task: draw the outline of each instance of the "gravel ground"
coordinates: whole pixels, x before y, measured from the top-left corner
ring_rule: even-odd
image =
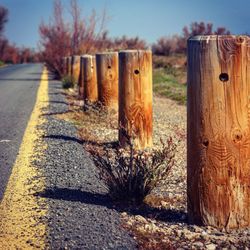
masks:
[[[160,137],[164,140],[170,136],[178,145],[176,155],[176,164],[167,180],[159,185],[145,200],[147,206],[138,207],[133,209],[129,208],[121,213],[125,227],[134,234],[140,249],[206,249],[210,250],[219,249],[247,249],[250,245],[250,229],[227,232],[210,227],[203,227],[187,224],[186,195],[186,107],[179,105],[175,102],[168,99],[155,96],[153,105],[154,115],[154,147],[160,147]],[[117,141],[117,131],[115,121],[117,118],[116,113],[108,116],[97,114],[81,112],[82,108],[71,105],[72,115],[67,116],[80,128],[78,132],[81,138],[86,139],[90,142],[108,143]],[[78,103],[73,95],[67,97],[69,104],[74,104]],[[109,123],[114,124],[112,127]]]
[[[38,163],[43,170],[46,183],[46,189],[38,195],[46,198],[49,211],[47,220],[49,228],[47,244],[49,249],[136,249],[137,247],[133,237],[121,227],[120,219],[120,215],[115,209],[109,199],[106,195],[105,190],[99,183],[96,177],[95,167],[87,155],[83,150],[81,142],[77,137],[77,132],[72,123],[57,118],[57,115],[68,113],[68,106],[64,96],[61,91],[61,82],[50,81],[49,94],[50,101],[49,108],[45,113],[48,121],[43,125],[46,132],[44,139],[47,144],[44,161]]]
[[[164,140],[170,136],[178,145],[176,155],[176,164],[166,182],[160,184],[146,200],[147,206],[118,209],[116,205],[112,203],[106,195],[105,190],[99,183],[96,177],[96,170],[83,148],[85,138],[90,143],[108,143],[117,141],[117,125],[116,120],[117,114],[113,113],[109,116],[91,112],[83,112],[80,103],[73,94],[62,94],[60,83],[52,83],[50,87],[50,105],[47,116],[48,120],[46,127],[47,135],[45,139],[48,144],[46,155],[46,163],[42,166],[45,170],[47,185],[47,190],[41,196],[48,198],[49,210],[49,223],[50,231],[48,235],[48,245],[54,249],[60,248],[67,249],[78,248],[83,249],[136,249],[138,243],[140,249],[245,249],[250,246],[250,229],[227,232],[210,227],[200,227],[187,224],[186,197],[186,107],[178,105],[173,101],[164,98],[154,97],[154,147],[160,146],[160,137]],[[128,231],[134,236],[129,236]]]
[[[186,107],[178,105],[173,101],[165,98],[155,97],[154,100],[154,145],[158,146],[160,138],[165,138],[171,135],[176,143],[178,140],[178,145],[176,155],[176,166],[173,168],[168,180],[157,187],[154,191],[152,197],[148,197],[148,203],[156,210],[152,210],[150,216],[146,213],[145,217],[123,213],[127,225],[142,241],[143,248],[168,249],[206,249],[210,250],[219,249],[249,249],[250,245],[250,229],[234,230],[227,232],[224,230],[218,230],[209,226],[205,227],[201,227],[194,225],[187,224],[186,191]],[[143,235],[147,236],[146,240]],[[151,241],[147,239],[151,237]]]

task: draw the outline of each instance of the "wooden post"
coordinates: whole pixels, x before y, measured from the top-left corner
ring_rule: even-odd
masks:
[[[79,81],[79,89],[78,94],[80,99],[83,99],[84,95],[83,97],[84,89],[84,77],[83,79],[84,74],[84,70],[83,66],[84,68],[83,56],[80,56],[80,66]]]
[[[69,75],[71,74],[71,56],[68,56],[67,59],[67,65],[66,74]]]
[[[116,52],[106,52],[108,53],[104,53],[96,54],[97,77],[98,93],[98,99],[101,104],[106,107],[117,110],[118,108],[118,53]]]
[[[72,79],[74,83],[78,83],[79,79],[80,67],[80,56],[76,55],[74,55],[73,57],[72,55],[71,66],[71,73]]]
[[[62,73],[64,77],[67,73],[67,57],[63,57],[62,60],[63,71],[62,72]]]
[[[197,36],[188,40],[188,112],[187,126],[188,130],[187,147],[187,181],[188,211],[189,221],[193,223],[213,226],[226,229],[250,227],[250,38],[246,36]]]
[[[84,77],[84,101],[85,107],[94,103],[97,102],[98,98],[97,84],[96,73],[96,61],[95,56],[89,55],[87,55],[83,57]]]
[[[126,146],[128,142],[128,138],[132,137],[136,148],[141,149],[152,146],[152,55],[151,51],[143,50],[128,50],[119,52],[119,127],[119,141],[121,146]]]
[[[83,55],[81,56],[80,57],[80,66],[79,81],[79,95],[80,99],[83,99],[84,97],[84,57],[89,55]]]

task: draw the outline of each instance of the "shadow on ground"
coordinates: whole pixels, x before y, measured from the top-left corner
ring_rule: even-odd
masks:
[[[74,112],[70,110],[66,111],[60,112],[53,112],[41,114],[41,116],[50,116],[57,115],[61,115],[69,113],[70,113]]]
[[[42,192],[37,193],[34,195],[48,199],[58,200],[62,200],[70,202],[79,202],[83,204],[87,204],[106,207],[109,209],[114,209],[120,212],[126,212],[132,215],[140,215],[149,218],[172,223],[187,223],[187,217],[185,212],[181,210],[169,209],[164,209],[154,208],[146,204],[143,204],[139,206],[137,205],[113,201],[108,194],[96,193],[80,190],[82,189],[61,188],[55,187],[53,188],[46,189]],[[118,141],[104,142],[105,143],[88,140],[83,140],[76,137],[67,136],[62,134],[51,134],[43,137],[44,138],[54,140],[62,140],[66,142],[71,141],[78,143],[82,145],[87,144],[95,145],[96,146],[100,145],[112,148],[120,146]],[[63,95],[67,96],[67,93],[60,92],[54,91],[56,92],[50,92],[49,95]],[[49,113],[43,115],[51,115],[64,114],[71,111],[59,113]],[[59,87],[53,86],[54,89],[59,89]],[[54,101],[55,105],[56,103],[60,104],[61,102]]]
[[[75,137],[73,137],[62,135],[45,135],[47,136],[43,136],[43,138],[51,139],[62,140],[67,141],[71,141],[76,142],[80,144],[83,144],[83,141]]]
[[[183,223],[187,222],[186,217],[187,219],[186,213],[182,211],[171,209],[163,209],[153,208],[146,204],[143,204],[139,206],[128,204],[115,202],[111,200],[111,198],[106,194],[90,193],[92,192],[83,191],[79,189],[60,188],[56,188],[48,189],[42,192],[34,194],[43,198],[47,198],[57,200],[62,200],[72,202],[78,202],[86,204],[96,205],[100,206],[104,206],[110,209],[114,209],[120,212],[126,212],[132,215],[140,215],[145,217],[162,221],[166,222]]]
[[[114,148],[119,147],[119,142],[117,141],[104,142],[100,142],[88,140],[79,139],[76,137],[67,136],[63,135],[45,135],[47,136],[43,136],[43,138],[52,139],[68,141],[71,141],[76,142],[82,145],[86,144],[96,146],[105,146],[107,148]]]

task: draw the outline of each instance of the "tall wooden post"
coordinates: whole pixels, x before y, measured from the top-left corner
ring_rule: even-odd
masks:
[[[118,108],[118,53],[116,52],[106,52],[108,53],[104,53],[96,54],[97,77],[98,93],[98,99],[101,104],[106,107],[117,110]]]
[[[230,229],[250,226],[250,38],[246,36],[198,36],[188,40],[188,106],[187,173],[188,214],[190,223],[201,224]]]
[[[91,55],[87,55],[83,57],[84,77],[84,97],[85,107],[87,106],[85,105],[90,105],[96,102],[97,102],[98,98],[97,84],[96,71],[96,61],[95,56]]]
[[[119,127],[119,141],[121,146],[126,146],[129,138],[133,137],[134,144],[136,148],[141,149],[152,146],[152,55],[151,51],[143,50],[128,50],[119,52]]]
[[[80,66],[79,81],[79,95],[80,99],[83,99],[84,97],[84,57],[88,55],[83,55],[81,56],[80,57]]]
[[[72,55],[71,66],[71,73],[72,79],[74,83],[78,83],[80,70],[80,56],[76,55],[74,55],[73,57]]]

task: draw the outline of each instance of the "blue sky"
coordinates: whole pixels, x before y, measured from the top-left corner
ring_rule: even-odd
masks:
[[[112,37],[120,36],[125,34],[129,37],[138,36],[144,39],[149,43],[155,42],[159,37],[167,35],[180,34],[184,25],[188,25],[194,21],[199,21],[212,22],[215,27],[224,26],[233,33],[238,34],[250,32],[250,0],[156,0],[78,0],[83,13],[87,15],[94,9],[100,14],[105,6],[107,13],[110,18],[106,27]],[[9,9],[9,20],[5,30],[5,36],[12,42],[19,46],[26,46],[36,48],[39,40],[38,26],[43,19],[46,23],[52,15],[53,7],[53,0],[1,0],[1,4]],[[66,13],[68,11],[70,0],[61,0],[65,6]]]

